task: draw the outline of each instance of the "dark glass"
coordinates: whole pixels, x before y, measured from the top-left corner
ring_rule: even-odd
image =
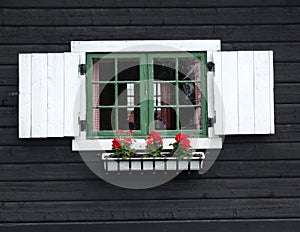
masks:
[[[140,79],[140,68],[139,63],[140,63],[139,59],[135,58],[126,58],[122,59],[118,59],[118,81],[139,81]]]
[[[188,107],[186,108],[179,108],[179,115],[180,129],[185,130],[197,130],[201,129],[201,111],[200,107]]]
[[[153,59],[154,73],[154,78],[155,80],[168,81],[175,81],[176,79],[176,69],[175,71],[176,65],[176,59],[170,58],[155,58],[157,59]]]
[[[140,86],[139,84],[135,84],[131,83],[129,84],[118,84],[118,104],[121,105],[131,106],[140,104]]]
[[[93,59],[93,69],[92,80],[95,81],[114,81],[115,71],[115,63],[114,59]]]
[[[138,107],[134,108],[120,108],[118,111],[119,115],[118,116],[119,124],[119,128],[117,129],[127,130],[131,129],[132,130],[140,130],[140,108]]]

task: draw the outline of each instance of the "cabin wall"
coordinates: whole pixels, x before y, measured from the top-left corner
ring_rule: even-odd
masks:
[[[209,0],[179,0],[165,1],[111,0],[94,1],[62,0],[42,1],[1,0],[0,5],[0,180],[0,231],[54,231],[61,229],[68,231],[106,231],[128,231],[140,229],[144,231],[165,230],[179,231],[198,228],[204,231],[266,231],[299,231],[300,225],[300,86],[300,2],[295,0],[254,0],[250,1],[230,0],[225,1]],[[84,163],[78,153],[71,151],[71,139],[18,139],[18,54],[38,52],[59,52],[70,51],[70,40],[142,40],[145,39],[222,39],[222,50],[274,50],[275,86],[275,113],[276,135],[236,136],[227,136],[222,152],[211,169],[204,175],[182,173],[170,182],[155,188],[143,190],[122,189],[105,182],[93,174]]]

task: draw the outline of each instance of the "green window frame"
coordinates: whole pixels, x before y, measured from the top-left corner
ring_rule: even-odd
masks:
[[[134,130],[134,134],[136,138],[144,138],[148,135],[150,131],[155,130],[162,133],[163,137],[174,137],[178,132],[187,133],[193,136],[193,137],[204,138],[208,137],[208,127],[207,122],[208,118],[207,113],[207,102],[206,98],[207,94],[207,75],[206,70],[207,56],[207,52],[193,52],[189,53],[185,52],[172,52],[158,53],[151,53],[93,53],[89,53],[86,58],[87,72],[86,88],[87,92],[87,139],[94,139],[111,138],[115,137],[115,133],[119,128],[119,109],[139,108],[140,112],[140,130]],[[179,60],[185,58],[199,58],[201,67],[200,81],[195,81],[179,80],[178,76],[179,74]],[[198,82],[201,83],[201,99],[199,104],[195,105],[183,105],[179,104],[179,85],[188,82],[194,83]],[[179,111],[185,107],[197,107],[201,108],[201,129],[179,129],[180,126]],[[176,128],[171,130],[160,130],[154,128],[154,114],[155,110],[170,107],[176,110]],[[118,105],[118,86],[122,84],[134,84],[139,85],[139,96],[140,104],[131,106],[123,105]],[[114,61],[114,80],[105,80],[93,81],[93,59],[110,59]],[[118,63],[119,59],[139,59],[139,80],[118,80]],[[176,86],[175,100],[175,104],[166,106],[167,105],[155,105],[154,98],[155,91],[153,86],[160,83],[169,84]],[[171,59],[175,60],[175,80],[162,80],[154,79],[154,59]],[[103,105],[93,106],[93,85],[113,85],[114,93],[114,105]],[[117,113],[113,114],[114,122],[114,129],[110,130],[94,130],[94,126],[93,111],[97,109],[110,109]]]

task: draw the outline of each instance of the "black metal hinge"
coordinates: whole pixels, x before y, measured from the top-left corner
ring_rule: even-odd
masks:
[[[214,122],[215,124],[215,119],[213,118],[208,118],[208,127],[213,127]]]
[[[87,127],[87,122],[84,120],[80,120],[80,131],[86,131]]]
[[[86,74],[86,64],[81,64],[80,63],[79,68],[80,75],[82,75]]]
[[[215,69],[215,64],[213,62],[209,62],[208,61],[207,66],[208,71],[214,71]]]

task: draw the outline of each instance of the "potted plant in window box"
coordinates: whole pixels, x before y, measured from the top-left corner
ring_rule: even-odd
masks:
[[[134,132],[130,131],[125,132],[120,129],[117,133],[117,138],[112,139],[112,147],[113,153],[106,153],[102,154],[102,158],[104,161],[105,171],[118,171],[153,170],[151,171],[160,170],[183,170],[187,169],[192,170],[200,170],[202,162],[205,157],[203,152],[194,152],[191,150],[190,141],[187,134],[177,134],[175,138],[175,142],[171,144],[174,148],[169,152],[163,152],[163,140],[158,132],[154,131],[150,132],[149,136],[145,139],[146,147],[145,152],[136,152],[136,150],[131,147],[134,141],[132,138]]]

